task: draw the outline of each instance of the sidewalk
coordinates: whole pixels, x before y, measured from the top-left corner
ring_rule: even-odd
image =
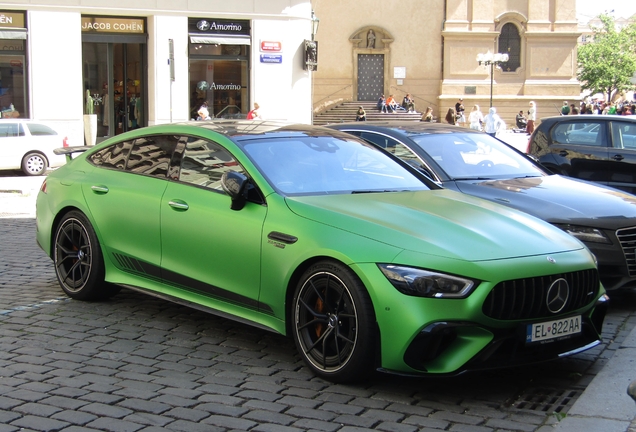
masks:
[[[40,187],[46,176],[37,176],[35,177],[25,177],[17,179],[10,177],[0,177],[0,218],[7,217],[35,217],[35,204]]]
[[[636,432],[636,402],[627,395],[627,387],[636,377],[636,326],[620,345],[613,355],[587,387],[584,392],[577,400],[564,418],[553,427],[547,426],[540,428],[538,432],[575,432],[588,431],[611,432]]]

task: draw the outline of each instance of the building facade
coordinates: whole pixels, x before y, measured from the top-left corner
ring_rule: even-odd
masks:
[[[277,0],[265,2],[228,2],[216,0],[195,3],[183,0],[134,2],[120,0],[102,1],[80,1],[69,3],[0,1],[0,108],[2,116],[34,119],[49,124],[68,136],[72,145],[84,145],[85,116],[91,116],[96,141],[142,126],[194,119],[201,103],[208,101],[210,114],[217,117],[244,117],[256,101],[260,104],[262,117],[304,123],[311,123],[311,72],[304,69],[304,41],[311,38],[311,5],[309,0]]]
[[[557,114],[564,100],[575,102],[580,99],[580,85],[576,77],[577,37],[576,0],[446,0],[421,2],[411,1],[389,2],[378,0],[367,0],[363,3],[347,0],[313,0],[314,8],[322,23],[317,38],[319,45],[319,66],[314,78],[313,103],[315,112],[320,112],[343,101],[376,101],[381,94],[392,94],[399,102],[407,92],[414,97],[417,111],[423,112],[430,105],[441,119],[461,97],[467,112],[476,104],[486,113],[492,96],[492,103],[509,125],[514,124],[514,117],[520,110],[527,111],[530,100],[537,104],[538,117]],[[477,54],[508,53],[509,61],[494,69],[477,62]]]

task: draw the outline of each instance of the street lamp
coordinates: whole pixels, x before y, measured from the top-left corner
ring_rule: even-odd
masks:
[[[493,96],[493,88],[494,68],[495,66],[499,67],[502,63],[506,63],[509,59],[509,55],[506,53],[495,53],[494,55],[488,50],[486,54],[480,53],[477,56],[477,60],[479,65],[490,66],[490,107],[494,106],[492,102]]]

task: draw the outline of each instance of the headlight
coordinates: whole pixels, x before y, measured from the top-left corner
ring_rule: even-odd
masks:
[[[601,230],[593,228],[569,225],[555,225],[559,228],[583,242],[603,243],[607,244],[611,244],[611,241]]]
[[[439,298],[464,298],[468,296],[476,285],[476,281],[446,274],[410,267],[401,266],[389,264],[378,264],[378,267],[397,290],[404,294],[413,296]]]

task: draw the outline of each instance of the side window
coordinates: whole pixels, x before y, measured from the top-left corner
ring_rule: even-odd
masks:
[[[374,144],[384,149],[390,150],[388,149],[394,145],[393,140],[385,136],[373,133],[365,132],[361,132],[359,136],[365,140]]]
[[[612,129],[612,144],[614,148],[623,149],[627,149],[636,150],[636,123],[612,122],[611,131]]]
[[[57,132],[50,127],[46,125],[34,123],[29,123],[28,128],[32,136],[49,135],[57,135]]]
[[[19,124],[17,123],[1,123],[0,126],[0,137],[15,137],[19,135]]]
[[[128,141],[126,142],[122,142],[111,145],[91,155],[87,158],[90,163],[96,166],[104,168],[122,170],[126,167],[126,160],[133,142]]]
[[[554,144],[570,144],[594,146],[606,146],[607,142],[605,138],[605,126],[604,122],[561,122],[554,127],[551,132],[551,139]]]
[[[172,157],[178,142],[179,137],[158,135],[139,138],[134,140],[126,164],[126,171],[162,178],[166,178]]]
[[[221,186],[221,178],[224,172],[229,171],[243,172],[243,169],[229,152],[217,144],[200,138],[189,138],[183,155],[179,179],[180,181],[208,188],[221,193],[224,193]]]

